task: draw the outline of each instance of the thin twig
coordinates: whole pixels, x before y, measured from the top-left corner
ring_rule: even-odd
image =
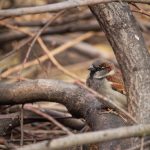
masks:
[[[32,49],[32,48],[39,37],[42,33],[43,32],[44,32],[47,27],[52,23],[66,11],[62,11],[58,13],[55,15],[51,17],[53,18],[50,18],[47,22],[34,36],[33,40],[30,45],[27,51],[25,58],[23,62],[23,64],[22,71],[24,68],[24,66],[27,61],[28,58]],[[21,76],[21,72],[20,70],[20,74]]]
[[[9,76],[5,77],[1,77],[1,79],[10,79],[12,81],[10,82],[9,80],[10,83],[16,81],[18,81],[18,78],[14,76]],[[21,76],[20,81],[27,81],[32,80],[24,77],[22,77]]]
[[[72,73],[67,70],[61,65],[58,63],[58,62],[51,53],[50,54],[48,49],[42,40],[42,39],[37,40],[39,41],[40,45],[43,50],[47,55],[54,65],[60,70],[64,73],[71,77],[72,78],[76,80],[80,80],[80,81],[84,82],[84,80],[78,79],[80,78],[76,75]]]
[[[33,107],[29,106],[24,106],[24,109],[31,111],[47,119],[52,122],[57,126],[64,131],[69,135],[74,134],[66,128],[66,127],[59,123],[59,122],[49,115],[48,115],[41,111]]]
[[[19,45],[12,51],[7,55],[1,59],[5,59],[6,58],[15,52],[30,41],[31,39],[32,41],[33,37],[37,35],[36,34],[34,35],[34,34],[28,31],[21,29],[16,26],[9,24],[8,23],[4,21],[0,21],[0,24],[10,29],[18,31],[26,34],[30,36],[31,36],[31,37],[27,39],[27,40],[22,43],[19,44],[21,45]],[[24,69],[24,65],[26,64],[25,60],[22,65],[19,70],[20,70],[19,81],[22,80],[21,73],[21,68],[23,70]],[[47,75],[46,69],[45,71],[43,67],[42,67],[40,59],[36,56],[38,63],[44,71],[46,74]],[[34,56],[35,55],[37,54],[33,52]],[[18,81],[18,78],[15,79]],[[27,60],[26,57],[25,59]],[[2,76],[1,78],[3,78]],[[6,78],[5,76],[4,78]]]
[[[142,14],[146,16],[150,17],[150,14],[147,13],[142,11],[132,10],[131,11],[133,12]]]
[[[15,149],[18,150],[40,150],[42,149],[47,150],[66,149],[72,146],[77,146],[85,144],[90,144],[95,143],[108,141],[125,138],[141,136],[146,135],[150,135],[150,126],[149,124],[145,125],[144,124],[142,125],[137,125],[125,127],[121,127],[114,129],[107,129],[107,130],[91,132],[79,134],[71,135],[57,139],[56,139],[49,141],[45,141],[34,144],[29,145],[22,148]]]
[[[23,129],[24,121],[24,110],[23,109],[24,105],[22,103],[21,112],[20,124],[21,132],[21,136],[20,145],[23,146],[24,138],[24,127]]]
[[[125,150],[139,150],[141,146],[141,144],[139,144],[134,147],[127,149]],[[150,141],[144,141],[143,145],[144,144],[143,146],[145,147],[150,146]]]
[[[68,43],[65,43],[62,45],[52,50],[53,51],[48,53],[52,53],[52,55],[56,55],[64,51],[78,43],[93,36],[94,35],[96,34],[93,32],[89,32],[87,33],[86,33],[72,40],[67,42]],[[20,70],[21,67],[22,69],[22,64],[19,64],[19,65],[12,67],[9,69],[0,74],[1,77],[4,78],[11,74]],[[34,65],[38,65],[40,63],[36,60],[31,60],[33,61],[30,61],[24,64],[24,69],[30,67]],[[38,58],[41,61],[39,62],[43,62],[47,60],[48,59],[50,58],[46,55],[48,54],[45,55]]]
[[[63,17],[61,20],[57,20],[53,23],[50,25],[54,27],[54,26],[58,26],[62,25],[60,26],[67,24],[79,21],[80,20],[87,20],[92,18],[92,14],[91,12],[86,10],[85,12],[84,10],[82,11],[81,9],[80,14],[78,12],[74,14],[69,15],[69,17],[67,14],[67,17]],[[21,27],[37,27],[42,26],[40,27],[44,26],[47,21],[48,20],[43,19],[38,21],[36,20],[37,21],[32,20],[32,22],[30,21],[22,21],[24,20],[19,21],[15,20],[11,22],[14,25]]]
[[[15,53],[20,50],[21,50],[21,48],[31,41],[32,38],[30,37],[22,41],[19,42],[21,43],[17,43],[17,46],[12,50],[8,53],[0,58],[0,62],[1,61],[7,58]]]
[[[144,146],[144,137],[142,135],[141,139],[141,143],[140,150],[143,150]]]
[[[150,12],[148,11],[146,11],[142,9],[137,5],[133,3],[130,4],[132,5],[137,9],[140,11],[132,10],[134,12],[140,13],[149,17],[150,17]]]

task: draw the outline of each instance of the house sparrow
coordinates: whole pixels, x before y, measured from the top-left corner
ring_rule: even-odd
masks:
[[[124,90],[124,86],[121,72],[120,71],[115,65],[107,61],[101,60],[96,60],[89,68],[88,70],[90,71],[89,75],[86,82],[86,85],[99,93],[111,99],[112,100],[121,107],[124,108],[126,107],[127,103],[126,96],[124,95],[125,91]]]

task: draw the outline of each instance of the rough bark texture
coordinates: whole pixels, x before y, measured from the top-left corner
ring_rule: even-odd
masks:
[[[127,92],[128,104],[128,109],[130,113],[134,116],[138,123],[150,123],[150,105],[149,101],[150,95],[150,63],[149,65],[150,56],[144,42],[140,29],[135,20],[130,10],[128,5],[125,3],[115,3],[94,5],[90,7],[93,13],[96,17],[101,27],[104,31],[113,49],[119,64],[122,71],[125,83],[125,87]],[[136,145],[138,142],[134,140],[131,140],[132,145]],[[109,142],[108,145],[112,145]]]
[[[108,39],[111,44],[119,64],[122,71],[125,83],[125,85],[128,95],[128,104],[129,112],[135,117],[139,124],[140,123],[150,123],[150,62],[150,56],[144,42],[144,40],[140,31],[139,27],[136,22],[130,10],[128,5],[125,3],[120,3],[112,2],[114,3],[104,4],[94,5],[90,7],[93,13],[96,17],[100,25],[103,29]]]
[[[120,117],[117,115],[113,113],[108,113],[103,107],[102,103],[101,103],[91,94],[82,88],[78,86],[71,84],[59,81],[51,80],[44,80],[40,79],[42,80],[26,81],[13,84],[0,84],[0,105],[30,103],[38,101],[42,101],[57,102],[65,105],[72,114],[76,116],[84,118],[93,130],[101,130],[111,128],[116,128],[122,126],[128,125],[128,123]],[[121,150],[122,149],[129,148],[130,146],[129,139],[123,139],[119,140],[116,140],[112,142],[108,142],[112,144],[108,145],[107,142],[99,145],[101,146],[98,146],[104,150],[111,149],[117,149],[119,146]],[[1,132],[4,129],[0,129]],[[0,125],[3,126],[4,128],[4,125]]]

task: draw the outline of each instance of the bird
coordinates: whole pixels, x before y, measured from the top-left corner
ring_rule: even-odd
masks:
[[[106,60],[100,59],[98,59],[94,61],[88,69],[89,70],[89,74],[86,81],[86,85],[104,96],[105,96],[109,98],[113,101],[118,105],[123,108],[126,108],[127,104],[127,101],[125,93],[124,84],[121,71],[111,62]]]

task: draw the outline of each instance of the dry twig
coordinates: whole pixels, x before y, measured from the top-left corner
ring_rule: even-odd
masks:
[[[84,144],[89,144],[101,142],[123,138],[135,137],[140,136],[146,135],[150,135],[150,125],[146,125],[142,124],[144,125],[138,125],[125,127],[121,127],[116,129],[111,129],[100,131],[85,133],[73,135],[68,136],[63,138],[55,139],[49,142],[50,141],[45,141],[30,145],[22,148],[18,148],[17,150],[38,150],[44,149],[45,150],[56,150],[68,148],[72,146],[76,146]]]
[[[66,128],[66,127],[59,123],[59,122],[49,115],[33,107],[29,106],[24,106],[24,109],[31,111],[47,119],[52,122],[57,126],[68,134],[71,135],[69,134],[74,134]]]
[[[68,43],[65,43],[62,45],[52,50],[53,51],[48,53],[52,53],[54,55],[56,55],[64,51],[78,43],[93,36],[96,33],[92,32],[87,32],[89,33],[86,33],[78,37],[77,38],[67,42]],[[7,70],[2,73],[1,74],[0,76],[3,78],[7,77],[7,76],[20,70],[21,67],[22,69],[22,64],[20,64]],[[24,64],[24,69],[29,67],[35,65],[39,64],[38,60],[34,60],[30,61]],[[50,58],[46,55],[48,54],[45,55],[38,58],[40,62],[44,62],[45,61]]]
[[[87,1],[79,0],[68,1],[70,0],[66,1],[58,3],[57,3],[41,6],[32,7],[22,8],[4,10],[0,10],[0,16],[4,17],[11,16],[25,15],[30,14],[42,13],[49,12],[55,12],[60,10],[72,8],[81,6],[94,5],[92,4],[105,3],[119,1],[120,3],[120,0],[85,0]],[[150,1],[146,0],[125,0],[123,1],[128,2],[141,3],[150,4]]]

